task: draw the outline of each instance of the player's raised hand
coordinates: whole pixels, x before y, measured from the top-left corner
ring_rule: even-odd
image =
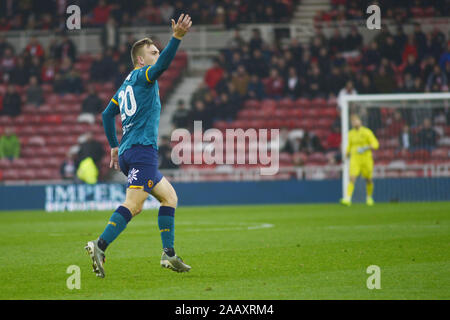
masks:
[[[188,32],[192,24],[191,17],[187,14],[181,14],[179,18],[177,23],[176,24],[174,19],[171,19],[173,34],[174,37],[180,39]]]
[[[113,166],[115,170],[119,170],[118,159],[118,148],[116,147],[111,149],[111,153],[110,168],[113,168]]]

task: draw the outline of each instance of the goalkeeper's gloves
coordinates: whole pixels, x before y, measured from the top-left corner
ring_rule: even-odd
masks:
[[[370,146],[365,146],[363,147],[359,147],[357,150],[357,151],[359,154],[363,154],[365,152],[370,149]]]

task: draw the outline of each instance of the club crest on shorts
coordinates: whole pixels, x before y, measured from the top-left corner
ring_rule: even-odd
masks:
[[[154,183],[153,182],[152,180],[148,180],[148,187],[151,188],[152,188]]]
[[[137,173],[140,171],[137,169],[133,168],[129,173],[128,178],[128,183],[130,184],[134,181],[132,180],[137,180]]]

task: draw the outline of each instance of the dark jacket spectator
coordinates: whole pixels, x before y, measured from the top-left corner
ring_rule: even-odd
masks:
[[[399,52],[403,52],[405,44],[406,44],[407,40],[407,35],[406,35],[402,26],[403,25],[398,25],[397,28],[397,32],[394,38],[397,48]]]
[[[65,82],[66,88],[66,92],[71,93],[82,93],[83,91],[83,86],[82,81],[80,76],[75,70],[71,70],[68,75],[66,75],[64,80]]]
[[[407,62],[404,69],[403,70],[404,73],[409,73],[413,78],[420,76],[421,72],[421,69],[419,64],[417,63],[416,58],[414,55],[409,55],[407,59]]]
[[[302,151],[305,152],[309,153],[320,152],[324,151],[324,149],[320,142],[320,140],[314,133],[310,132],[305,132],[303,137],[301,141],[301,145],[300,146]]]
[[[17,63],[10,73],[10,77],[9,79],[11,83],[21,86],[24,86],[29,80],[30,75],[29,72],[29,68],[26,66],[25,61],[23,57],[19,57],[17,60]]]
[[[195,103],[194,109],[190,112],[190,118],[191,120],[189,124],[190,130],[192,130],[193,129],[194,121],[202,121],[202,126],[203,130],[206,130],[212,127],[212,113],[208,110],[206,109],[205,104],[203,101],[199,100]],[[208,109],[214,108],[214,106],[208,106],[209,108]]]
[[[323,75],[322,75],[320,70],[317,66],[313,66],[309,73],[309,77],[307,77],[307,81],[306,82],[307,86],[304,90],[308,94],[310,98],[321,97],[319,96],[324,96],[324,88],[327,88],[326,87]]]
[[[331,72],[326,77],[326,90],[329,95],[337,96],[340,90],[344,87],[346,83],[346,79],[342,74],[342,73],[338,67],[332,67]]]
[[[218,99],[215,110],[214,115],[214,119],[219,120],[225,121],[229,121],[233,120],[233,119],[237,110],[230,100],[228,94],[226,93],[221,93],[221,94]]]
[[[265,96],[264,87],[264,86],[262,82],[257,75],[253,74],[250,79],[250,81],[248,85],[247,97],[250,99],[259,99],[257,100],[264,99]]]
[[[268,74],[268,65],[265,59],[262,54],[262,50],[257,49],[253,51],[252,58],[249,62],[249,73],[258,75],[261,78],[265,78]]]
[[[370,78],[367,74],[364,74],[361,79],[361,83],[360,83],[357,88],[359,94],[372,94],[376,93],[376,89],[373,84]]]
[[[38,81],[36,76],[34,76],[30,78],[30,84],[26,91],[27,103],[37,106],[41,105],[44,101],[43,91],[41,87],[40,85],[39,87]]]
[[[98,167],[99,164],[105,153],[103,147],[102,143],[99,142],[95,140],[92,133],[87,133],[84,138],[84,142],[80,143],[80,148],[78,152],[78,160],[81,161],[89,157],[91,157]]]
[[[173,114],[171,121],[172,125],[176,128],[188,128],[189,122],[189,111],[186,109],[184,100],[179,100],[177,104],[177,108],[175,112]]]
[[[83,100],[82,105],[82,113],[99,114],[103,109],[103,103],[102,101],[97,94],[94,85],[88,85],[88,93],[87,97]]]
[[[8,86],[6,94],[4,95],[3,104],[3,114],[8,116],[15,117],[21,114],[21,110],[22,102],[20,97],[16,90],[15,86],[11,84],[11,85]]]
[[[162,136],[161,139],[161,144],[160,144],[158,149],[159,161],[159,168],[162,169],[176,169],[179,167],[171,161],[171,151],[172,149],[170,145],[170,141],[168,137],[166,136]]]
[[[363,43],[363,39],[357,28],[354,25],[348,35],[347,35],[345,39],[345,50],[347,51],[351,51],[360,49]]]
[[[72,62],[76,60],[76,48],[72,40],[66,35],[64,35],[60,44],[57,46],[56,51],[56,58],[61,60],[67,57],[68,59],[69,57]]]
[[[382,56],[386,58],[390,61],[395,63],[397,65],[401,63],[401,57],[397,47],[394,40],[393,36],[388,36],[386,39],[385,43],[380,47],[380,52]]]
[[[7,48],[11,50],[12,51],[14,50],[12,45],[7,41],[3,35],[0,35],[0,58],[2,57],[4,53]]]
[[[396,82],[395,80],[390,74],[386,73],[386,69],[384,67],[380,67],[378,72],[379,73],[374,76],[374,85],[378,93],[392,93],[396,88]]]
[[[448,80],[445,73],[442,71],[438,65],[435,65],[433,71],[429,76],[427,80],[427,84],[426,87],[427,91],[438,92],[443,91],[447,91],[448,89]]]
[[[346,43],[345,44],[345,40],[342,36],[338,28],[335,28],[331,37],[328,42],[330,52],[333,53],[344,51]]]
[[[432,126],[431,120],[427,118],[423,121],[423,125],[422,129],[418,132],[417,136],[418,140],[418,146],[422,148],[424,148],[430,150],[435,147],[436,147],[437,143],[437,134],[435,130]]]
[[[107,49],[99,54],[92,64],[90,72],[91,78],[92,81],[97,82],[109,81],[113,76],[117,68],[116,64],[113,59],[111,50]]]
[[[415,23],[414,27],[414,31],[413,35],[415,43],[417,46],[418,56],[420,60],[424,55],[424,50],[426,42],[426,36],[424,32],[423,32],[419,23]]]
[[[381,60],[381,56],[379,51],[378,49],[378,45],[375,41],[370,44],[370,48],[364,53],[362,60],[363,65],[367,67],[374,67],[378,66]]]
[[[259,29],[253,29],[252,31],[252,35],[250,39],[249,44],[251,52],[252,52],[257,49],[260,49],[261,51],[263,44],[263,42],[260,31]]]

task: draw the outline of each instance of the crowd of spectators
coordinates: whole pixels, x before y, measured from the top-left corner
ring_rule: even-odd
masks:
[[[123,0],[76,0],[72,1],[64,0],[1,0],[0,5],[0,31],[29,29],[38,30],[63,30],[66,25],[67,14],[66,10],[69,5],[79,5],[81,13],[81,23],[83,27],[104,27],[111,17],[122,27],[157,25],[168,25],[173,17],[177,17],[182,13],[189,13],[196,25],[207,24],[216,24],[231,28],[240,23],[257,23],[262,22],[267,23],[288,22],[298,0],[206,0],[202,1],[196,0],[135,0],[131,1]]]
[[[249,41],[245,41],[237,29],[233,38],[215,60],[212,67],[205,74],[204,81],[193,95],[190,102],[192,110],[186,110],[185,106],[181,106],[182,112],[175,116],[172,123],[176,127],[185,126],[192,130],[192,120],[203,120],[203,130],[212,127],[216,121],[231,121],[236,119],[236,115],[246,99],[258,99],[307,98],[312,99],[316,98],[333,99],[343,95],[361,93],[365,94],[427,92],[449,92],[448,80],[450,76],[450,43],[439,29],[435,28],[427,33],[423,32],[420,24],[415,24],[412,34],[406,34],[401,26],[396,27],[394,33],[384,24],[382,31],[368,44],[363,44],[363,38],[356,27],[350,27],[346,35],[342,29],[335,29],[330,37],[326,37],[322,29],[318,28],[308,45],[303,45],[293,38],[288,46],[280,46],[264,43],[258,29],[254,30]],[[311,131],[287,140],[284,151],[294,153],[299,150],[309,152],[320,152],[324,150],[337,150],[340,142],[340,126],[338,118],[324,141],[319,141]],[[384,126],[379,108],[369,108],[368,126],[375,131]],[[421,143],[421,134],[418,134],[414,146],[430,145],[430,143]],[[447,115],[447,121],[450,126],[450,110],[443,110]],[[427,128],[427,123],[417,123],[416,126]]]
[[[371,5],[376,5],[380,8],[382,19],[391,19],[399,23],[403,23],[412,18],[447,17],[450,15],[450,2],[447,0],[398,0],[394,1],[390,0],[331,0],[331,10],[318,12],[315,18],[317,22],[324,22],[356,20],[362,20],[367,18],[366,10]]]
[[[411,92],[445,92],[449,90],[448,81],[450,74],[450,44],[443,33],[437,28],[428,33],[423,32],[420,25],[416,23],[413,33],[406,35],[400,25],[393,34],[386,25],[370,44],[364,46],[361,35],[356,27],[351,27],[346,36],[339,29],[335,29],[331,37],[326,37],[320,27],[308,46],[303,46],[294,38],[288,47],[270,46],[263,42],[259,30],[255,29],[249,41],[244,41],[237,29],[228,47],[215,60],[213,65],[206,73],[204,82],[191,99],[191,118],[200,117],[207,125],[212,125],[215,120],[233,120],[244,99],[285,98],[334,98],[346,94],[363,93],[367,94]]]
[[[42,84],[48,85],[52,87],[54,93],[61,95],[68,94],[80,94],[88,92],[88,96],[83,104],[83,114],[99,114],[103,106],[97,94],[93,88],[93,84],[97,83],[114,82],[114,86],[119,86],[131,68],[129,53],[134,40],[133,36],[129,35],[126,42],[115,47],[107,47],[96,56],[89,70],[89,82],[84,81],[80,72],[74,65],[77,61],[77,50],[74,43],[67,34],[61,33],[54,37],[46,48],[42,46],[36,38],[32,37],[23,52],[16,52],[13,46],[6,40],[4,36],[0,35],[0,84],[5,84],[7,88],[4,96],[0,96],[0,114],[8,115],[14,117],[20,115],[23,103],[38,107],[46,102]],[[23,100],[17,90],[18,86],[26,89]],[[89,116],[83,116],[80,120],[92,123],[93,119]]]
[[[119,51],[109,48],[99,55],[91,65],[89,81],[83,81],[81,75],[74,66],[77,61],[77,52],[76,47],[70,38],[65,34],[60,34],[51,41],[47,47],[42,46],[36,38],[31,38],[22,52],[15,52],[14,47],[0,34],[0,82],[5,88],[5,93],[0,95],[0,115],[5,115],[15,118],[21,114],[24,105],[39,107],[46,102],[43,85],[50,86],[51,91],[59,95],[64,95],[68,93],[79,94],[86,93],[83,99],[81,111],[77,121],[94,124],[97,115],[104,109],[105,103],[99,96],[94,83],[101,82],[123,81],[129,71],[129,66],[123,63],[117,68],[120,58],[125,59],[119,55]],[[77,175],[77,170],[80,162],[89,157],[93,159],[93,165],[98,166],[103,156],[103,146],[98,142],[93,140],[91,134],[82,139],[77,150],[69,152],[59,171],[64,179],[74,179]],[[10,127],[0,139],[0,158],[14,159],[20,156],[20,142]],[[130,37],[126,41],[133,42],[134,38]],[[123,46],[129,46],[128,42]]]

